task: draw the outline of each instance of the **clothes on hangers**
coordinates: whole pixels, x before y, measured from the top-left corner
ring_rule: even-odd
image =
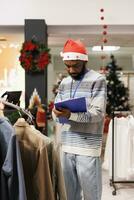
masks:
[[[34,124],[34,119],[33,121],[34,118],[32,114],[27,110],[20,107],[19,106],[9,102],[1,98],[0,97],[0,102],[4,103],[3,104],[13,108],[19,111],[21,115],[21,113],[22,113],[27,116],[27,122],[31,124]]]
[[[67,200],[66,195],[63,175],[62,173],[60,159],[57,150],[53,141],[49,138],[41,133],[26,122],[25,119],[19,118],[13,128],[12,126],[7,118],[2,116],[2,122],[9,124],[3,128],[0,123],[0,128],[1,132],[0,137],[0,157],[2,180],[5,180],[0,184],[1,192],[2,190],[1,196],[2,195],[0,199],[5,200],[29,200],[33,199],[38,200]],[[5,141],[6,147],[5,149],[1,137],[5,137]],[[3,163],[1,157],[2,151],[5,152],[3,159]],[[14,194],[11,196],[12,192]],[[15,196],[18,195],[18,197]]]
[[[22,164],[20,157],[20,151],[18,143],[18,141],[16,138],[15,132],[14,129],[7,118],[6,118],[2,115],[4,114],[0,115],[0,199],[3,200],[10,200],[14,199],[19,200],[27,200],[26,196],[26,192],[25,188],[23,171]]]
[[[57,199],[66,200],[66,196],[63,176],[60,162],[59,157],[53,143],[50,138],[47,137],[42,134],[37,130],[32,128],[31,127],[24,119],[18,119],[14,126],[17,137],[19,141],[20,148],[22,159],[24,174],[26,185],[27,197],[29,200],[34,199],[41,200],[45,200],[51,199],[49,200]],[[30,184],[30,189],[29,187]]]
[[[131,116],[129,116],[129,122],[128,127],[129,131],[128,136],[128,140],[127,155],[128,155],[127,160],[127,179],[131,179],[134,180],[134,118],[131,114]]]
[[[134,117],[131,115],[126,116],[128,117],[121,117],[119,118],[115,117],[114,120],[114,138],[115,136],[114,143],[115,147],[114,150],[115,154],[114,155],[115,166],[114,170],[115,180],[116,178],[128,180],[133,180],[134,176],[134,161],[133,157],[134,149],[134,133],[133,135],[134,129]],[[109,128],[104,157],[104,161],[102,166],[104,169],[109,170],[109,175],[111,178],[112,174],[112,119],[109,126]]]

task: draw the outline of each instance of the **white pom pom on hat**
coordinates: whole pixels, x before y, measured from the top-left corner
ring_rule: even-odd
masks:
[[[61,57],[63,57],[63,60],[77,60],[88,61],[88,54],[86,49],[82,42],[78,40],[76,41],[75,41],[71,39],[69,39],[65,44],[63,50],[64,51],[60,53]]]

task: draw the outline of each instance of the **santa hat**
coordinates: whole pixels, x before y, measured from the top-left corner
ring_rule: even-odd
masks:
[[[63,50],[63,52],[61,52],[61,57],[63,57],[63,60],[77,60],[88,61],[88,54],[85,47],[80,41],[76,41],[69,39],[65,44]]]

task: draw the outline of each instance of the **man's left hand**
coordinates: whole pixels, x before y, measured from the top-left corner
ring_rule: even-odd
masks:
[[[61,110],[58,110],[54,108],[53,111],[55,113],[56,117],[64,117],[69,118],[71,114],[70,110],[69,109],[61,108],[59,109]]]

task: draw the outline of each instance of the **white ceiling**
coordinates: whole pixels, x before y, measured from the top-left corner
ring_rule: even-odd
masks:
[[[65,42],[68,38],[79,39],[81,39],[86,46],[89,50],[91,53],[91,47],[95,45],[101,45],[103,36],[102,33],[104,28],[100,25],[96,26],[96,25],[87,26],[83,25],[69,26],[58,26],[54,25],[56,26],[48,26],[48,45],[51,49],[51,53],[54,54],[59,54]],[[108,41],[106,45],[112,45],[121,46],[121,49],[116,53],[121,54],[134,54],[134,25],[109,25],[107,29],[108,35],[107,33],[106,37]],[[0,39],[5,38],[6,38],[6,41],[0,41],[0,44],[10,43],[14,42],[15,43],[19,43],[21,44],[24,40],[24,26],[0,26]],[[92,52],[92,54],[94,54],[95,55],[96,54]]]

